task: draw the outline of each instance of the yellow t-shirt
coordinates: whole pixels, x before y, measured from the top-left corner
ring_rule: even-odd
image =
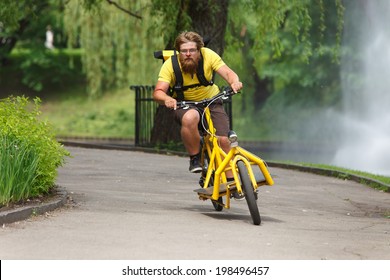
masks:
[[[203,58],[204,68],[204,75],[207,80],[211,82],[212,76],[214,71],[216,71],[225,64],[221,57],[216,53],[212,50],[208,48],[201,48]],[[200,86],[190,88],[184,92],[184,96],[185,100],[192,101],[199,101],[203,99],[210,98],[219,93],[219,89],[217,85],[207,86],[198,85]],[[171,58],[168,58],[164,63],[161,69],[158,77],[158,81],[163,81],[169,83],[171,88],[175,85],[175,77],[173,68]],[[197,75],[192,76],[186,73],[186,74],[182,72],[183,80],[183,86],[189,86],[195,84],[199,84],[199,81]],[[180,66],[180,62],[178,58],[179,64]]]

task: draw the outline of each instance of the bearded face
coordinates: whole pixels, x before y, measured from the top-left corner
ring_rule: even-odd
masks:
[[[195,74],[198,66],[198,63],[199,59],[195,60],[194,58],[190,57],[186,57],[180,56],[180,62],[182,67],[182,71],[185,73],[193,75]]]
[[[188,42],[183,44],[180,46],[180,56],[179,58],[182,70],[184,73],[194,75],[196,72],[198,65],[198,64],[200,57],[199,51],[196,46],[196,43],[192,42]]]

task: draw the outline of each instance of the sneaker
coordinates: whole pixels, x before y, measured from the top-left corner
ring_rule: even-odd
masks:
[[[245,199],[245,196],[242,194],[237,193],[239,192],[236,192],[232,193],[232,195],[235,200],[240,201]]]
[[[200,164],[198,156],[195,156],[190,159],[190,164],[189,171],[192,173],[200,173],[202,170],[202,168]]]

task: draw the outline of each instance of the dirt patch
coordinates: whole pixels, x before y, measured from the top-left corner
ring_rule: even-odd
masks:
[[[32,216],[36,215],[40,215],[58,208],[62,206],[67,202],[68,198],[67,192],[63,188],[56,186],[49,190],[48,194],[38,197],[31,199],[24,200],[16,203],[11,203],[8,205],[0,208],[0,224],[7,224],[26,219]]]

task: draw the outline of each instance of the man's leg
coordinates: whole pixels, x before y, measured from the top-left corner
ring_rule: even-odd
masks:
[[[193,109],[189,109],[183,116],[181,122],[181,136],[187,151],[190,156],[199,154],[200,149],[200,136],[198,128],[198,125],[200,118],[198,111]]]
[[[197,173],[202,171],[202,168],[200,164],[200,160],[199,156],[200,150],[200,136],[198,128],[198,125],[200,118],[198,111],[193,109],[189,109],[183,116],[181,120],[181,136],[184,143],[186,149],[190,157],[190,164],[189,171],[193,173]]]

